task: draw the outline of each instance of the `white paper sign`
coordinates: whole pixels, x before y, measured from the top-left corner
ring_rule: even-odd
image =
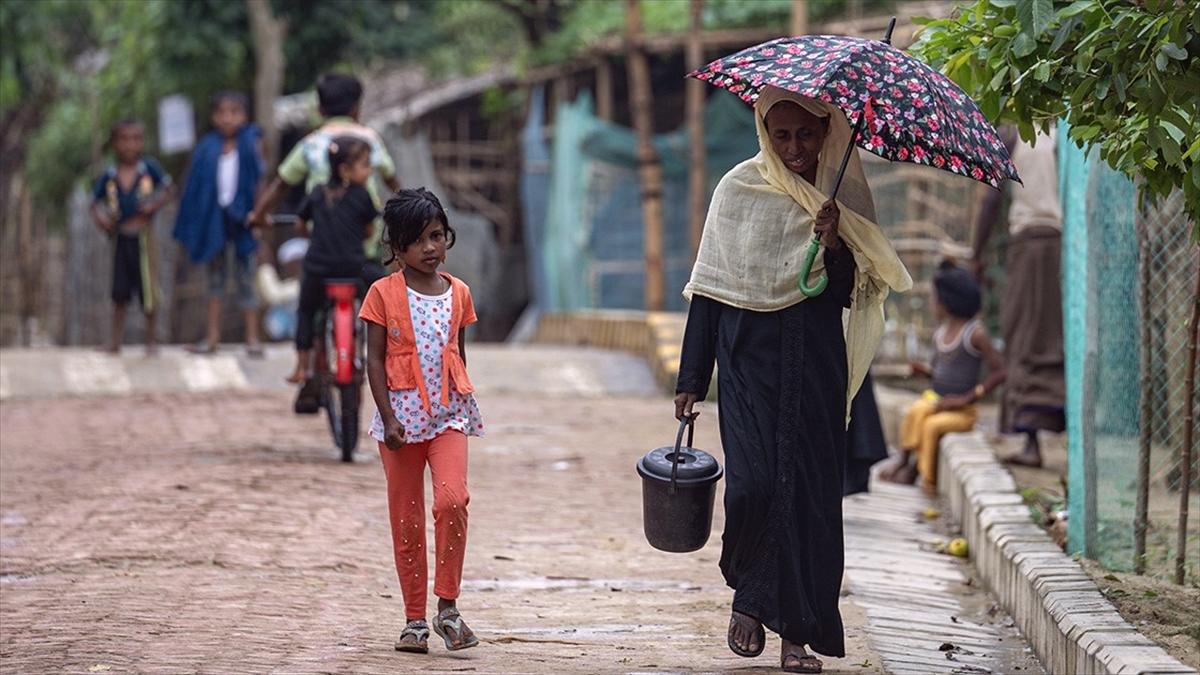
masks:
[[[164,154],[171,154],[191,150],[195,144],[195,128],[193,108],[191,102],[185,97],[181,95],[173,95],[160,99],[158,106],[158,124],[160,152]]]

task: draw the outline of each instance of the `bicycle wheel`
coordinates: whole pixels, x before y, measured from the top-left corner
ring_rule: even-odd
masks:
[[[321,399],[321,405],[325,410],[331,435],[335,446],[341,449],[342,431],[342,405],[340,388],[333,381],[333,377],[327,373],[321,375],[322,386]]]
[[[341,457],[343,462],[352,462],[359,437],[359,426],[360,386],[356,383],[336,386],[340,403],[340,422],[339,426],[340,436],[338,443],[341,450]]]

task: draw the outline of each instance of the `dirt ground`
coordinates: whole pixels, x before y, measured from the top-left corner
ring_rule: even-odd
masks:
[[[482,396],[491,435],[472,444],[470,538],[461,608],[484,642],[479,648],[451,655],[436,644],[427,658],[399,654],[391,648],[402,624],[402,606],[392,566],[381,469],[371,447],[362,446],[363,460],[347,466],[336,462],[321,419],[291,417],[287,391],[226,394],[168,394],[4,402],[0,411],[0,660],[7,672],[617,672],[660,671],[771,672],[778,664],[778,640],[770,639],[764,656],[752,661],[731,655],[724,641],[730,596],[717,571],[719,536],[694,555],[665,554],[649,548],[641,534],[640,487],[633,462],[654,445],[666,444],[673,434],[666,398]],[[826,661],[828,673],[882,673],[865,635],[865,617],[849,598],[844,598],[848,656]],[[714,447],[716,432],[712,414],[701,420],[698,447]]]
[[[1153,554],[1154,541],[1148,541],[1148,573],[1142,576],[1107,569],[1094,560],[1080,558],[1080,563],[1123,617],[1149,638],[1161,646],[1173,656],[1191,667],[1200,670],[1200,590],[1191,579],[1185,586],[1176,585],[1169,577],[1173,570],[1173,556],[1167,556],[1165,545],[1160,546],[1157,554]],[[1027,500],[1035,499],[1045,504],[1060,503],[1065,500],[1064,482],[1067,471],[1066,435],[1048,437],[1043,443],[1044,466],[1040,468],[1009,467],[1019,488],[1026,494]],[[1020,449],[1020,438],[996,436],[990,440],[1002,453],[1015,452]],[[1160,510],[1172,516],[1170,508]],[[1193,522],[1200,518],[1200,514],[1194,514]]]

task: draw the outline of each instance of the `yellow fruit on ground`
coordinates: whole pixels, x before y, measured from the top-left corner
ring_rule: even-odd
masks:
[[[938,518],[940,514],[939,510],[933,507],[927,507],[923,510],[922,514],[924,518],[931,520]]]
[[[947,545],[947,552],[951,555],[958,557],[967,557],[969,549],[967,541],[963,538],[955,538]]]

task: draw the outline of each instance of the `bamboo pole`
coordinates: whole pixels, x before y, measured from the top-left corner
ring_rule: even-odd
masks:
[[[690,77],[686,84],[686,111],[690,150],[689,173],[689,229],[693,258],[697,255],[703,230],[707,200],[706,155],[703,112],[705,100],[705,83]],[[703,66],[702,32],[702,17],[704,0],[691,0],[691,22],[687,45],[687,69],[692,72]]]
[[[653,99],[648,62],[641,44],[641,21],[639,0],[626,0],[627,38],[627,67],[634,125],[637,135],[637,148],[643,219],[645,267],[645,310],[661,311],[664,306],[663,232],[662,209],[662,173],[658,155],[652,144],[653,124]]]
[[[790,22],[790,35],[795,36],[807,35],[808,31],[808,5],[807,0],[792,0],[792,4]]]
[[[1200,270],[1197,270],[1196,286],[1193,298],[1189,329],[1188,361],[1185,388],[1185,404],[1183,444],[1180,451],[1181,471],[1180,499],[1174,581],[1181,586],[1185,581],[1185,570],[1190,491],[1192,476],[1193,451],[1194,443],[1193,430],[1195,425],[1196,405],[1195,397],[1198,341],[1200,337],[1200,280]]]
[[[607,57],[601,56],[597,64],[596,75],[596,113],[598,118],[607,121],[612,121],[614,117],[613,86],[612,69]]]
[[[1148,524],[1148,502],[1151,443],[1153,428],[1153,414],[1151,402],[1151,359],[1150,355],[1151,335],[1149,312],[1150,260],[1147,241],[1143,224],[1139,239],[1140,297],[1140,310],[1142,330],[1140,352],[1139,397],[1140,401],[1139,444],[1136,485],[1136,500],[1134,524],[1134,572],[1139,575],[1145,573],[1146,539]]]

